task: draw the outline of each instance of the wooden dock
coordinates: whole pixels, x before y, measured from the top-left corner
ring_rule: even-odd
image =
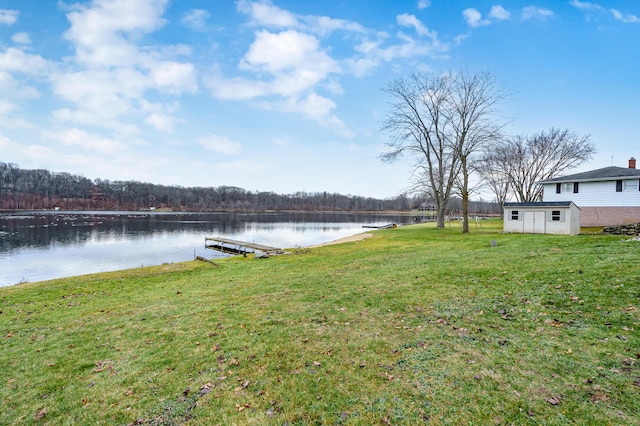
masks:
[[[255,243],[247,242],[221,237],[205,237],[205,247],[226,253],[237,254],[243,254],[254,253],[260,251],[269,254],[275,254],[283,250],[281,248],[273,247]]]
[[[396,228],[399,226],[395,223],[390,223],[392,224],[380,225],[382,226],[367,225],[363,225],[362,228],[377,229],[387,229]]]

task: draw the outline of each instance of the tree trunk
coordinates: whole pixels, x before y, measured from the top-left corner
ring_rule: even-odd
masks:
[[[469,174],[467,166],[466,157],[461,157],[461,169],[463,177],[463,182],[461,191],[462,205],[463,214],[462,233],[465,234],[469,233],[469,216],[468,212],[469,198],[469,191],[468,187],[469,183]]]

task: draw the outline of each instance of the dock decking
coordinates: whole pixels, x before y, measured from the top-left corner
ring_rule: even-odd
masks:
[[[255,253],[257,250],[269,254],[273,254],[283,250],[279,248],[255,243],[247,242],[221,237],[205,237],[205,248],[209,248],[224,252],[239,254]]]
[[[382,225],[378,226],[372,225],[363,225],[362,228],[377,229],[389,229],[398,227],[399,226],[395,223],[391,223],[391,224]]]

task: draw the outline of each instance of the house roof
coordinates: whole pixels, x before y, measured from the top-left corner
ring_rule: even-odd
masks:
[[[640,170],[633,168],[628,168],[612,166],[585,172],[563,176],[551,179],[539,181],[539,184],[567,182],[594,181],[602,181],[622,179],[622,180],[627,179],[640,178]]]
[[[547,207],[569,207],[573,204],[576,205],[571,201],[556,201],[554,202],[508,202],[504,203],[504,207],[538,207],[542,208]]]

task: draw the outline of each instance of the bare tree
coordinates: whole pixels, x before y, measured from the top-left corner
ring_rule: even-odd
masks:
[[[468,206],[470,190],[470,176],[474,171],[472,156],[490,142],[500,137],[501,125],[496,124],[496,107],[506,96],[497,86],[494,77],[488,73],[450,73],[445,75],[413,74],[406,79],[402,78],[391,83],[385,91],[392,97],[391,108],[382,128],[390,134],[391,140],[387,145],[387,151],[380,156],[383,161],[392,162],[407,154],[414,159],[414,176],[435,203],[438,228],[443,228],[447,204],[458,178],[463,208],[463,232],[469,232],[468,219]]]
[[[386,91],[392,98],[390,111],[382,127],[390,134],[391,140],[387,145],[388,150],[379,157],[386,162],[394,162],[406,154],[414,159],[414,176],[423,187],[426,194],[434,200],[438,228],[443,228],[447,204],[453,187],[458,169],[458,161],[450,145],[448,135],[451,131],[444,113],[451,90],[451,80],[448,76],[432,77],[425,75],[411,74],[408,79],[402,78],[390,83]]]
[[[495,149],[488,148],[482,155],[478,162],[478,171],[482,180],[483,186],[488,188],[494,194],[496,203],[500,206],[500,212],[503,213],[503,205],[509,198],[510,191],[509,174],[508,168],[511,164],[506,161],[502,161],[498,156]],[[492,146],[498,146],[497,144]]]
[[[473,190],[470,186],[470,175],[477,169],[471,157],[493,142],[500,139],[503,126],[498,120],[498,105],[505,99],[506,95],[498,86],[493,75],[486,72],[473,74],[463,73],[456,75],[450,101],[452,106],[446,113],[454,131],[452,139],[453,149],[460,162],[461,177],[460,193],[462,200],[463,222],[463,233],[469,233],[469,222],[468,218],[470,194]]]
[[[537,183],[542,180],[550,179],[582,164],[592,158],[596,148],[588,136],[580,136],[573,131],[551,128],[548,132],[543,131],[531,136],[516,136],[499,145],[495,145],[486,155],[493,169],[489,172],[506,178],[510,189],[519,202],[532,202],[539,201],[542,196],[542,186]]]

